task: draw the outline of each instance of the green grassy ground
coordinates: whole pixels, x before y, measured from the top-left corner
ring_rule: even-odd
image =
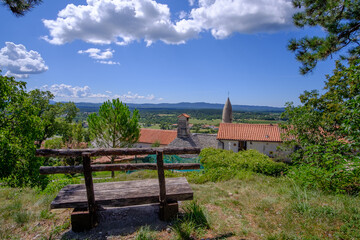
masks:
[[[319,191],[302,189],[289,179],[285,177],[278,178],[255,174],[251,174],[240,180],[233,180],[215,183],[191,184],[194,191],[194,197],[199,206],[203,207],[211,229],[203,229],[195,228],[190,224],[182,222],[181,229],[188,232],[192,239],[210,238],[227,239],[360,239],[360,198],[356,196],[325,194]],[[49,204],[55,195],[37,192],[33,189],[18,189],[3,187],[0,191],[0,239],[48,239],[61,236],[61,232],[70,228],[69,220],[70,210],[49,211]],[[144,228],[133,234],[126,236],[114,236],[110,239],[184,239],[177,230],[176,226],[170,231],[154,231]],[[131,180],[147,178],[157,178],[156,171],[142,171],[129,174],[117,173],[115,180]],[[111,181],[109,173],[97,174],[95,178],[104,177],[95,181]],[[167,172],[165,176],[170,177],[180,175],[175,173]],[[81,176],[77,176],[77,181],[81,181]]]

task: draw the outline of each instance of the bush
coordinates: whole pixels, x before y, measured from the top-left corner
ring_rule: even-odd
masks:
[[[205,174],[210,175],[210,181],[228,180],[237,176],[240,178],[244,177],[244,171],[259,173],[271,176],[278,176],[287,172],[288,166],[284,163],[276,162],[272,161],[269,157],[254,150],[240,151],[242,152],[235,153],[231,151],[219,149],[208,148],[202,150],[200,155],[202,163],[205,169]]]
[[[352,194],[358,194],[360,191],[360,164],[358,163],[350,166],[341,164],[334,166],[332,170],[312,165],[307,165],[303,164],[292,167],[291,174],[288,175],[304,187],[315,188],[323,190],[327,192],[343,193]]]

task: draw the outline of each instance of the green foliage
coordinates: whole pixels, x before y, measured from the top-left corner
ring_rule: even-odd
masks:
[[[138,231],[136,236],[135,239],[136,240],[156,240],[156,237],[154,232],[152,231],[151,230],[149,226],[142,226]]]
[[[42,190],[42,193],[49,195],[59,192],[62,188],[70,184],[79,184],[80,182],[80,180],[76,178],[61,177],[57,176],[52,176],[52,181],[48,184],[44,190]]]
[[[51,139],[45,141],[44,147],[47,149],[59,149],[63,148],[63,142],[62,138],[59,137],[55,137]]]
[[[113,99],[112,101],[108,101],[103,103],[99,110],[98,114],[94,113],[88,116],[89,130],[92,138],[95,142],[97,146],[102,147],[112,148],[125,147],[130,147],[138,141],[140,135],[139,118],[139,114],[137,110],[133,111],[132,116],[128,107],[124,104],[118,99]]]
[[[200,154],[201,159],[200,160],[205,169],[203,173],[191,181],[199,182],[212,181],[214,182],[227,180],[235,178],[240,179],[250,177],[252,172],[273,176],[279,176],[287,171],[287,164],[272,161],[269,157],[254,150],[240,151],[242,152],[235,153],[231,151],[219,149],[208,148],[202,150]],[[190,176],[190,178],[194,178],[194,176]]]
[[[38,170],[42,163],[43,159],[34,157],[35,149],[34,143],[41,134],[41,129],[39,125],[40,118],[36,115],[40,108],[33,104],[32,100],[25,91],[26,86],[24,82],[16,82],[13,77],[0,76],[1,95],[0,98],[0,179],[10,186],[23,186],[27,185],[34,186],[36,185],[45,186],[47,182],[46,177],[39,175]]]
[[[17,16],[22,16],[27,12],[29,11],[34,7],[42,2],[42,0],[1,0],[1,3],[2,1],[4,5],[7,5],[12,12],[14,14]]]
[[[342,49],[348,49],[348,56],[341,56],[342,59],[351,59],[349,60],[359,59],[360,51],[359,37],[360,29],[360,1],[319,0],[292,0],[294,7],[302,10],[293,16],[294,24],[298,27],[302,28],[308,26],[312,27],[316,26],[320,26],[325,34],[324,38],[316,36],[312,37],[305,37],[299,40],[292,39],[288,45],[288,49],[294,52],[298,61],[299,61],[303,64],[300,70],[301,74],[305,74],[313,70],[319,60],[324,60],[336,53]]]
[[[153,147],[160,147],[160,142],[161,141],[157,140],[150,146]]]
[[[360,130],[359,117],[360,95],[360,66],[359,62],[353,61],[347,67],[337,62],[337,67],[331,77],[327,76],[328,80],[324,89],[325,93],[321,95],[316,91],[306,92],[300,96],[302,105],[295,107],[292,103],[288,103],[284,114],[289,120],[285,126],[286,132],[285,138],[288,144],[294,146],[298,146],[299,150],[292,154],[293,161],[296,165],[292,172],[294,177],[304,185],[309,186],[318,187],[327,191],[338,192],[346,192],[352,194],[358,193],[360,189]]]
[[[195,228],[199,228],[208,229],[210,228],[210,224],[209,223],[208,218],[203,207],[199,205],[199,203],[193,200],[185,205],[184,205],[183,209],[184,211],[184,215],[182,220],[185,221],[191,222],[194,224]]]

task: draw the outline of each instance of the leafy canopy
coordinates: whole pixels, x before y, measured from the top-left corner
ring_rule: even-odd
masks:
[[[288,143],[293,146],[301,147],[292,156],[295,163],[299,166],[296,172],[297,177],[306,185],[313,185],[329,191],[353,193],[360,192],[360,116],[359,112],[360,100],[360,65],[359,61],[352,61],[347,67],[338,62],[332,76],[327,76],[327,81],[322,96],[318,91],[314,90],[310,92],[306,91],[300,97],[302,105],[295,107],[292,103],[288,103],[283,117],[289,118],[286,128]]]
[[[97,147],[113,148],[126,147],[130,147],[138,141],[140,135],[139,116],[139,112],[135,109],[132,114],[128,107],[124,104],[118,99],[114,99],[103,103],[99,110],[98,115],[97,113],[93,113],[88,116],[88,121],[89,129],[91,136],[95,143]]]
[[[343,49],[347,49],[349,54],[341,56],[342,59],[358,59],[360,52],[360,46],[359,42],[360,38],[360,1],[354,0],[292,0],[294,7],[303,10],[297,13],[293,16],[294,25],[301,28],[308,26],[312,27],[316,26],[320,26],[325,33],[324,37],[315,36],[313,37],[305,37],[299,40],[293,39],[289,42],[288,49],[294,52],[298,61],[302,62],[302,67],[300,67],[300,73],[305,74],[312,71],[320,60],[324,60]]]

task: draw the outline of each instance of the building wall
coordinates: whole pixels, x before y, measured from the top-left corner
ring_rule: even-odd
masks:
[[[282,143],[274,142],[263,142],[247,141],[246,144],[247,150],[252,149],[254,149],[258,151],[271,157],[273,157],[277,151],[277,147]],[[238,153],[239,141],[223,140],[220,141],[222,142],[218,146],[223,149],[227,150],[231,150]],[[223,142],[223,147],[222,148],[222,144]]]
[[[277,147],[280,146],[281,143],[277,142],[261,142],[247,141],[247,149],[254,149],[258,151],[271,157],[275,156],[274,155],[277,151]]]
[[[238,146],[239,142],[237,141],[225,140],[221,140],[221,143],[222,141],[224,147],[222,148],[226,150],[231,150],[235,152],[238,152]],[[218,145],[221,146],[221,145],[222,144]]]

